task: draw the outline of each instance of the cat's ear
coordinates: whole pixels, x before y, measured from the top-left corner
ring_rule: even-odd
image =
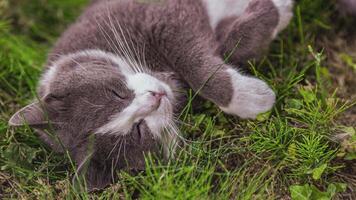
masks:
[[[15,127],[27,125],[32,126],[37,126],[47,124],[48,122],[46,118],[45,112],[43,110],[40,102],[35,102],[26,106],[18,111],[11,117],[9,121],[9,125]]]

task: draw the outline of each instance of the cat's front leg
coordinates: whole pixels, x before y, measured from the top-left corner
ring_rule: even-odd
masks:
[[[204,98],[213,102],[226,113],[235,115],[244,118],[255,119],[259,113],[263,113],[271,109],[275,101],[275,95],[272,89],[263,81],[259,79],[241,74],[231,66],[223,63],[225,62],[220,57],[206,56],[200,64],[194,65],[187,65],[188,67],[177,68],[177,70],[181,76],[192,88],[197,93]]]
[[[266,112],[270,110],[273,106],[275,102],[275,94],[273,90],[263,81],[259,79],[249,76],[243,75],[236,70],[232,68],[227,68],[225,72],[229,74],[232,86],[231,97],[230,103],[225,106],[219,106],[221,110],[229,114],[237,115],[242,118],[247,118],[252,119],[256,118],[258,114]]]

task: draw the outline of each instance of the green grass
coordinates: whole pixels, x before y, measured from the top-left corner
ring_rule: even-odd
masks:
[[[353,23],[350,19],[339,17],[333,2],[301,0],[297,1],[294,18],[290,25],[272,45],[268,55],[259,62],[252,62],[250,68],[252,73],[268,82],[277,93],[277,103],[272,112],[259,116],[257,121],[244,121],[224,114],[208,101],[196,108],[191,101],[181,116],[184,142],[176,158],[165,164],[154,162],[151,157],[147,157],[147,171],[134,177],[122,172],[118,183],[103,191],[88,194],[80,187],[71,184],[71,177],[75,171],[67,156],[55,154],[42,143],[31,129],[25,127],[15,130],[8,127],[7,122],[9,118],[16,110],[30,102],[35,95],[36,85],[46,58],[46,54],[57,37],[80,12],[86,0],[47,0],[19,1],[1,0],[0,5],[0,123],[0,198],[43,199],[129,199],[137,197],[145,199],[278,199],[291,197],[295,199],[346,198],[355,198],[356,181],[355,172],[351,165],[354,164],[356,146],[355,125],[355,94],[349,93],[356,82],[351,76],[355,76],[356,48],[350,51],[343,46],[332,48],[327,44],[337,39],[346,42],[343,32],[347,32]],[[338,76],[346,77],[346,84],[337,84]],[[334,55],[339,56],[335,62]],[[194,93],[190,92],[192,98]]]

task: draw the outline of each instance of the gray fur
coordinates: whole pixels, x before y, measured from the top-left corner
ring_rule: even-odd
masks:
[[[116,48],[115,37],[124,37],[129,40],[128,45],[133,49],[144,54],[145,62],[155,77],[165,82],[175,91],[179,90],[178,85],[187,85],[202,96],[220,106],[225,106],[230,103],[233,91],[230,76],[224,71],[228,66],[223,63],[222,57],[225,52],[232,51],[237,41],[241,40],[238,50],[233,55],[231,62],[235,64],[244,63],[249,59],[260,55],[260,50],[267,47],[272,38],[272,31],[278,22],[278,13],[269,0],[253,0],[243,16],[223,20],[219,25],[216,32],[210,27],[208,17],[203,4],[200,0],[164,0],[154,3],[144,3],[132,0],[94,0],[75,23],[65,31],[54,47],[48,58],[47,69],[54,63],[69,54],[88,49],[98,49],[125,57],[120,48]],[[58,141],[46,135],[45,130],[51,129],[62,145],[67,148],[79,167],[90,158],[88,166],[85,171],[80,167],[79,172],[85,173],[89,189],[102,188],[116,180],[115,169],[136,170],[144,170],[144,155],[148,152],[157,153],[158,145],[144,121],[134,125],[127,136],[101,135],[94,135],[93,142],[93,149],[89,149],[94,131],[108,122],[111,116],[127,107],[135,96],[126,86],[124,78],[115,63],[92,56],[80,56],[73,59],[62,60],[54,80],[50,85],[50,92],[46,91],[47,85],[39,85],[38,92],[41,103],[34,104],[36,108],[41,107],[43,111],[33,114],[33,108],[19,111],[9,122],[13,125],[24,125],[21,115],[32,126],[38,130],[42,139],[54,149],[58,151],[64,150]],[[184,102],[184,97],[177,91],[176,96],[175,112],[179,111]],[[111,90],[115,90],[122,95],[125,99],[118,99],[113,95]],[[44,117],[44,111],[53,126],[48,126]],[[143,59],[135,56],[136,60]],[[36,126],[39,122],[43,126]]]
[[[339,0],[338,2],[340,10],[340,12],[344,13],[349,15],[356,16],[356,0]]]
[[[217,52],[222,55],[227,55],[231,52],[234,52],[228,61],[236,66],[245,65],[248,60],[259,58],[266,49],[272,40],[272,34],[274,29],[277,25],[279,16],[277,10],[269,0],[263,1],[252,1],[243,14],[239,17],[233,17],[227,18],[220,22],[216,30],[216,35],[217,39],[221,45]]]

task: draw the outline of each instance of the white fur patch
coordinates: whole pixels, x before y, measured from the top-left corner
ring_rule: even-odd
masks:
[[[159,80],[147,73],[139,72],[143,66],[132,66],[138,64],[135,61],[124,59],[111,53],[98,50],[86,50],[75,53],[61,56],[66,59],[60,58],[52,64],[42,78],[41,83],[44,86],[46,95],[49,91],[51,82],[55,78],[58,68],[61,64],[69,59],[84,56],[92,56],[95,58],[107,59],[117,64],[120,68],[121,73],[125,76],[126,82],[128,88],[134,91],[135,97],[131,104],[121,112],[114,115],[108,123],[97,129],[96,133],[120,134],[125,135],[132,129],[133,125],[143,119],[152,132],[153,136],[161,140],[166,149],[173,143],[176,143],[176,134],[178,134],[177,130],[172,130],[173,116],[173,111],[172,102],[174,102],[174,94],[170,87],[165,83]],[[151,92],[163,92],[167,95],[161,98],[160,104],[157,104],[157,100],[153,97]],[[173,131],[167,135],[166,131]],[[171,140],[171,144],[166,142]]]
[[[146,73],[141,72],[137,73],[135,69],[142,68],[142,66],[138,66],[134,69],[129,64],[135,63],[132,61],[127,61],[112,54],[100,51],[89,52],[98,56],[102,56],[110,59],[118,64],[122,73],[126,79],[126,83],[128,88],[134,91],[135,97],[129,106],[125,108],[122,112],[118,113],[112,117],[111,121],[101,127],[96,131],[99,133],[112,133],[116,134],[118,133],[123,135],[128,134],[134,124],[144,119],[154,137],[159,139],[165,148],[165,153],[167,157],[171,152],[169,146],[176,143],[176,134],[178,134],[177,130],[172,130],[173,116],[173,108],[172,102],[174,102],[174,95],[170,87],[165,83]],[[167,95],[162,98],[158,106],[155,98],[153,97],[151,92],[165,93]],[[167,134],[166,131],[171,131],[168,135],[169,139],[167,144],[166,138]]]
[[[231,114],[236,115],[242,118],[248,118],[252,119],[256,118],[258,114],[266,112],[271,109],[274,104],[275,100],[275,95],[273,91],[269,87],[266,83],[259,79],[242,75],[235,70],[231,68],[226,70],[230,74],[233,87],[234,90],[231,102],[227,107],[219,107],[225,112]]]
[[[144,120],[149,128],[154,137],[160,140],[164,148],[165,156],[169,157],[174,150],[177,142],[177,136],[178,132],[173,123],[173,107],[172,102],[174,102],[174,96],[172,91],[168,85],[150,75],[141,73],[126,76],[127,87],[134,91],[135,97],[129,106],[119,113],[113,116],[110,122],[101,127],[97,131],[97,133],[108,133],[125,135],[129,133],[134,124],[142,120]],[[162,93],[166,93],[166,96],[162,97],[162,98],[157,106],[157,101],[152,95],[151,91]]]
[[[215,30],[216,27],[221,20],[227,17],[236,16],[238,16],[242,14],[247,7],[249,3],[252,0],[203,0],[204,3],[206,7],[209,17],[211,27]]]
[[[47,95],[49,93],[50,85],[52,81],[55,77],[57,72],[57,67],[55,63],[54,65],[50,66],[48,70],[44,73],[40,82],[41,85],[43,86],[45,95]]]
[[[277,9],[278,9],[279,16],[279,20],[278,24],[273,33],[273,38],[275,38],[279,32],[286,28],[290,21],[293,16],[293,11],[292,13],[293,5],[293,0],[272,0],[272,1]]]
[[[174,96],[169,86],[155,78],[147,74],[141,73],[133,74],[126,77],[127,87],[135,92],[135,97],[130,105],[120,112],[113,116],[111,121],[102,127],[98,129],[98,133],[119,133],[123,135],[127,134],[131,129],[133,125],[143,119],[144,119],[152,132],[154,136],[160,138],[160,133],[162,132],[162,128],[166,126],[169,121],[172,120],[173,115],[173,111],[172,106],[170,102],[173,101]],[[152,96],[151,91],[163,93],[167,93],[167,96],[162,98],[158,108],[156,99]],[[152,121],[152,116],[156,116],[154,118]],[[146,120],[148,118],[151,120]]]

